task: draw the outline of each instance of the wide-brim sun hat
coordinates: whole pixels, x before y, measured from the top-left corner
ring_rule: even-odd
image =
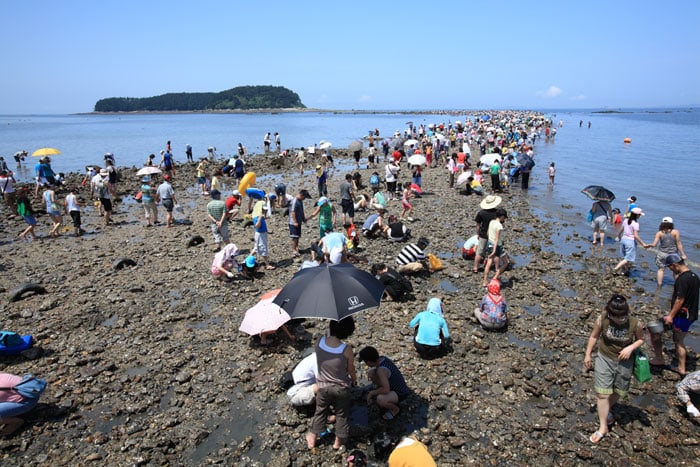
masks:
[[[502,200],[503,199],[499,196],[495,195],[489,195],[484,198],[480,204],[480,208],[483,209],[491,209],[495,208],[501,204]]]
[[[631,213],[641,216],[643,216],[645,215],[641,208],[637,207],[631,210]]]

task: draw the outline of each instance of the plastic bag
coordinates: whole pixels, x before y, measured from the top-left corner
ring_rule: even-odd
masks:
[[[429,265],[430,263],[430,268],[433,272],[442,270],[444,268],[442,263],[441,260],[431,253],[428,254]]]
[[[587,222],[589,222],[589,223],[593,221],[593,211],[591,210],[589,210],[587,218]]]
[[[650,364],[648,359],[641,351],[635,352],[635,359],[634,368],[633,372],[636,379],[641,383],[651,380]]]

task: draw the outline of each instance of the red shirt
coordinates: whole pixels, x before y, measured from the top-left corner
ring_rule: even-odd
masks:
[[[392,157],[394,161],[400,162],[402,156],[400,151],[396,150],[392,153]]]
[[[225,204],[227,211],[231,211],[235,206],[240,206],[241,204],[240,200],[236,197],[232,195],[233,196],[230,196],[226,199]]]

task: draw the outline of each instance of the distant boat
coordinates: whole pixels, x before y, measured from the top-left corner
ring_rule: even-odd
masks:
[[[625,138],[624,141],[624,143],[628,144],[632,142],[631,138]]]

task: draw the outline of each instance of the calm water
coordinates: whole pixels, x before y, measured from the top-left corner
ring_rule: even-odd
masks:
[[[698,193],[698,165],[696,151],[700,144],[700,109],[674,110],[633,110],[623,114],[597,114],[579,111],[549,111],[555,122],[564,121],[553,143],[539,142],[536,148],[536,165],[530,194],[536,206],[565,223],[575,224],[582,235],[591,235],[584,219],[591,203],[579,190],[590,184],[602,184],[617,194],[615,205],[624,211],[627,197],[634,194],[646,213],[641,222],[641,236],[650,242],[662,217],[671,215],[681,232],[687,254],[693,263],[700,264],[700,251],[692,246],[700,243],[700,222],[692,204]],[[53,158],[55,171],[82,171],[84,166],[92,163],[101,164],[104,152],[113,152],[119,166],[142,166],[149,153],[158,153],[170,139],[176,160],[185,161],[185,144],[193,145],[195,157],[205,156],[209,146],[216,146],[218,154],[232,154],[240,141],[252,153],[262,152],[262,139],[267,131],[280,133],[283,148],[308,146],[323,140],[331,141],[337,149],[377,128],[383,137],[405,129],[409,120],[416,125],[464,120],[467,116],[403,115],[386,114],[356,115],[326,113],[228,114],[107,115],[0,116],[0,152],[11,167],[15,166],[12,156],[16,150],[26,149],[29,153],[42,146],[58,147],[63,153]],[[552,191],[547,188],[546,169],[553,160],[557,168],[556,185]],[[17,175],[20,180],[32,179],[35,159],[30,157]],[[622,143],[627,136],[633,140],[631,144]]]

